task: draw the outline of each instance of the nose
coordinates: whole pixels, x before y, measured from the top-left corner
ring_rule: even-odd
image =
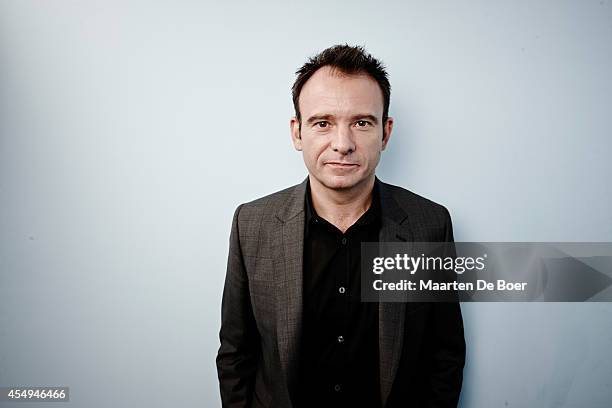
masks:
[[[339,126],[332,136],[331,145],[332,150],[341,154],[346,155],[354,152],[356,147],[351,130],[342,126]]]

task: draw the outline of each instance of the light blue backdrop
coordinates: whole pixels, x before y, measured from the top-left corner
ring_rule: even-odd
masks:
[[[395,117],[395,132],[379,168],[379,176],[446,205],[452,211],[457,241],[612,241],[612,132],[612,6],[610,0],[583,1],[263,2],[15,1],[0,2],[0,385],[69,385],[72,407],[213,407],[219,405],[215,360],[229,227],[233,210],[240,203],[299,182],[306,175],[300,155],[291,147],[289,133],[293,72],[312,54],[336,43],[360,44],[387,63],[393,88],[390,114]],[[464,304],[468,355],[461,407],[612,407],[612,304]]]

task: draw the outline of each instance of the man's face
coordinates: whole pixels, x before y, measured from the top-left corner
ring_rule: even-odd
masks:
[[[367,74],[347,75],[327,66],[316,71],[303,86],[299,99],[302,123],[300,132],[298,120],[294,117],[291,121],[292,140],[296,149],[303,152],[305,164],[311,177],[311,183],[317,182],[330,189],[339,190],[349,190],[373,179],[381,152],[386,146],[390,136],[393,120],[389,117],[383,128],[382,120],[383,108],[383,99],[382,92],[377,82]]]

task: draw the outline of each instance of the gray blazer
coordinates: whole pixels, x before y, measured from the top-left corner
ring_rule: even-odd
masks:
[[[216,359],[223,407],[270,407],[279,408],[300,406],[294,396],[297,378],[302,317],[302,272],[306,184],[306,180],[300,184],[239,206],[234,213],[221,311],[220,347]],[[383,407],[449,407],[457,405],[462,382],[462,374],[465,358],[465,344],[459,303],[381,303],[379,307],[380,390]],[[402,188],[384,183],[376,179],[380,190],[382,222],[379,238],[381,242],[405,241],[426,242],[453,241],[452,225],[449,213],[444,207]]]

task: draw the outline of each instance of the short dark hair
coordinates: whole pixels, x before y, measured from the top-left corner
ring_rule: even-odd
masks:
[[[352,46],[346,45],[335,45],[324,50],[318,54],[312,57],[301,67],[296,72],[297,77],[292,87],[292,96],[296,116],[301,126],[301,114],[298,102],[302,88],[309,78],[319,69],[325,66],[329,66],[346,74],[366,74],[376,80],[382,92],[383,98],[383,125],[387,121],[390,102],[390,95],[391,87],[385,67],[382,62],[365,51],[364,47],[360,46]]]

